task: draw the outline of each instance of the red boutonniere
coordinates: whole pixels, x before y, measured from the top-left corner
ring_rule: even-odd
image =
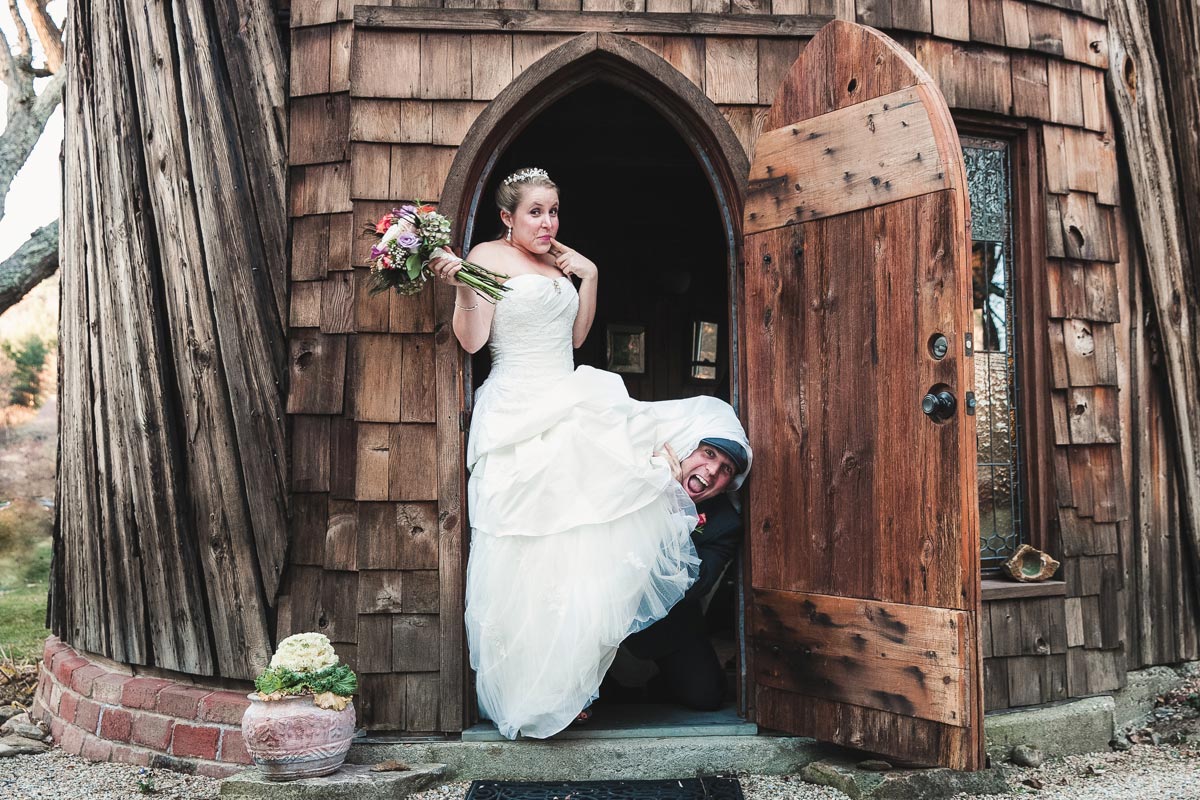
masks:
[[[704,527],[706,523],[706,513],[698,513],[697,524],[695,528],[695,533],[702,533]]]

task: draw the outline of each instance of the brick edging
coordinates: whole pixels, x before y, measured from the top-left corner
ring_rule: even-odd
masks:
[[[161,678],[125,674],[111,671],[52,636],[47,638],[39,668],[39,682],[30,715],[48,724],[54,740],[68,753],[97,761],[113,761],[163,768],[218,778],[228,777],[252,763],[243,743],[240,720],[249,702],[244,694]]]

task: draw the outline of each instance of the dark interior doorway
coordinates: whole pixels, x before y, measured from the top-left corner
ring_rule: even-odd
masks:
[[[664,400],[707,394],[731,401],[730,335],[732,316],[729,292],[731,249],[726,226],[707,173],[678,131],[649,103],[617,86],[595,81],[563,97],[534,119],[498,157],[484,187],[470,240],[475,243],[500,236],[503,230],[493,199],[498,182],[517,169],[533,166],[545,168],[560,187],[560,241],[593,259],[600,271],[597,315],[589,337],[575,355],[576,364],[620,372],[631,396],[641,400]],[[732,563],[708,604],[707,621],[714,645],[727,671],[727,706],[732,705],[739,681],[738,567]],[[645,684],[653,668],[639,680],[635,664],[628,675],[633,685],[616,686],[606,682],[600,702],[655,702],[660,699]],[[490,360],[485,349],[471,359],[471,385],[478,388],[489,372]]]
[[[729,348],[728,249],[725,227],[707,177],[682,137],[655,109],[637,97],[610,84],[592,83],[560,99],[531,123],[499,158],[486,184],[473,238],[476,242],[498,236],[503,229],[492,199],[499,181],[519,167],[544,167],[560,187],[560,241],[592,259],[600,269],[598,311],[590,336],[576,354],[576,363],[621,372],[632,398],[656,401],[711,393],[729,400]],[[487,376],[487,354],[475,359],[472,370],[475,387]]]

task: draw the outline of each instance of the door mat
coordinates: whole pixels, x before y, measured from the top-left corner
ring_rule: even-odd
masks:
[[[506,781],[473,781],[465,800],[744,800],[739,782],[734,778],[705,777],[679,780],[633,780],[538,782]]]

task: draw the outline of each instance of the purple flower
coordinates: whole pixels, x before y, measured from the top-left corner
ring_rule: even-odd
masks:
[[[373,246],[371,250],[370,259],[375,260],[388,252],[386,247]]]
[[[407,204],[400,207],[399,212],[403,214],[411,216],[415,216],[417,212],[416,207],[412,205]]]
[[[398,245],[405,250],[412,251],[416,249],[420,242],[418,237],[411,233],[403,233],[396,240]]]

